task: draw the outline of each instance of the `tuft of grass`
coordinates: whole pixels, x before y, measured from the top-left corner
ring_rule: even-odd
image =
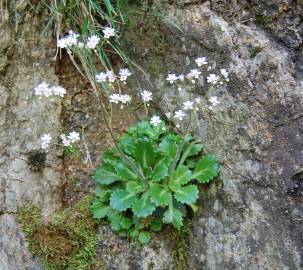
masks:
[[[91,214],[90,207],[92,200],[92,196],[84,196],[80,202],[73,207],[61,211],[54,214],[51,223],[44,225],[40,218],[39,211],[36,207],[30,206],[18,209],[18,220],[24,231],[32,253],[39,256],[43,262],[44,269],[49,270],[80,270],[103,269],[103,263],[96,258],[96,245],[98,240],[96,223]]]

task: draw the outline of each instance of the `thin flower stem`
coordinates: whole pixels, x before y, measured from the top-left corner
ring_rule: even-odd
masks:
[[[185,132],[183,136],[182,142],[181,143],[178,149],[178,151],[171,166],[169,170],[169,175],[170,177],[172,173],[175,168],[178,161],[182,152],[185,142],[186,135],[188,134],[189,129],[191,121],[191,118],[192,114],[190,110],[189,113],[189,120],[186,127]]]
[[[144,105],[146,117],[148,117],[148,111],[147,106],[145,101],[144,104]]]
[[[116,137],[114,133],[108,120],[108,115],[103,102],[100,96],[95,84],[91,82],[91,84],[93,87],[99,102],[101,111],[106,124],[106,125],[111,137],[114,144],[114,146],[120,155],[123,160],[135,171],[140,179],[141,180],[144,182],[145,182],[145,178],[141,170],[125,155],[118,145]]]

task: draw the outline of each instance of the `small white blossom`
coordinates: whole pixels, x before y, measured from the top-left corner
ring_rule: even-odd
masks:
[[[51,88],[50,90],[49,84],[48,84],[44,82],[41,83],[37,86],[35,87],[34,92],[35,90],[35,95],[40,96],[45,96],[47,97],[51,95],[52,93]]]
[[[159,116],[153,116],[151,119],[150,123],[155,126],[159,125],[161,122],[161,120]]]
[[[119,73],[120,77],[121,82],[122,81],[126,81],[127,79],[131,74],[129,70],[127,69],[120,69]]]
[[[196,63],[199,67],[203,65],[206,65],[208,63],[205,57],[198,57],[195,61]]]
[[[167,82],[168,80],[170,84],[172,84],[176,81],[178,80],[178,76],[177,76],[174,74],[168,74],[167,79],[166,77]]]
[[[112,103],[118,104],[120,100],[120,94],[115,94],[115,93],[109,96],[109,102]]]
[[[167,112],[166,114],[165,112],[166,117],[169,119],[170,119],[172,115],[171,112]]]
[[[209,74],[207,77],[207,82],[213,84],[217,83],[219,79],[219,76],[215,74]]]
[[[108,81],[110,82],[114,82],[115,80],[116,79],[114,74],[113,71],[109,71],[105,74],[107,74]]]
[[[58,40],[57,43],[57,47],[62,48],[66,48],[67,47],[66,40],[63,38],[62,38]]]
[[[60,137],[64,146],[69,147],[71,143],[69,139],[67,139],[65,134],[61,134],[63,135],[60,135]]]
[[[68,140],[72,143],[74,143],[80,140],[80,136],[79,133],[78,133],[74,131],[70,133],[67,137]]]
[[[195,98],[195,102],[196,104],[200,104],[201,103],[201,99],[202,98],[199,97]]]
[[[220,69],[221,75],[226,79],[224,80],[229,81],[229,77],[228,79],[229,74],[226,69]]]
[[[198,79],[200,74],[202,73],[197,69],[193,69],[189,72],[191,73],[188,73],[186,77],[189,79]]]
[[[193,108],[194,103],[191,101],[187,101],[183,103],[184,107],[182,108],[185,110],[192,110]]]
[[[131,100],[131,96],[129,95],[120,95],[119,100],[121,103],[125,104],[130,102]]]
[[[184,81],[184,75],[182,74],[178,76],[178,78],[180,81]]]
[[[96,81],[99,82],[106,82],[107,81],[107,77],[108,77],[107,73],[103,72],[100,72],[100,73],[96,75]]]
[[[115,36],[116,32],[114,28],[109,27],[105,27],[102,31],[104,35],[105,40],[106,39],[108,39],[112,36]]]
[[[64,97],[64,96],[66,93],[66,91],[63,87],[59,86],[55,86],[51,88],[52,91],[54,95],[62,97]]]
[[[145,90],[141,93],[142,97],[142,98],[144,102],[148,102],[152,100],[152,92]]]
[[[219,101],[217,96],[213,96],[209,98],[209,100],[212,104],[212,106],[216,106],[216,105],[220,104],[220,101]]]
[[[82,42],[78,42],[77,47],[80,48],[84,48],[85,44]]]
[[[92,35],[91,37],[88,37],[88,40],[86,44],[87,48],[94,49],[95,49],[99,42],[100,42],[100,38],[96,35]]]
[[[79,34],[75,33],[74,32],[70,30],[69,32],[69,36],[68,34],[64,39],[65,39],[65,43],[67,47],[71,47],[72,46],[77,45],[78,41]]]
[[[176,111],[174,115],[175,118],[181,121],[183,120],[183,118],[187,115],[181,110],[177,111]]]
[[[41,140],[41,147],[42,149],[46,149],[48,148],[50,143],[52,139],[51,135],[49,134],[43,134],[40,140]]]

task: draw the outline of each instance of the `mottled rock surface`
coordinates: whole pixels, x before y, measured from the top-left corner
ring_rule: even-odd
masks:
[[[153,75],[149,78],[155,85],[154,92],[158,99],[157,104],[163,113],[177,109],[179,104],[191,97],[201,97],[203,104],[193,122],[191,132],[204,139],[206,151],[215,153],[223,163],[220,177],[215,183],[201,192],[200,209],[191,226],[193,234],[190,244],[189,253],[190,269],[301,269],[303,265],[303,241],[301,236],[303,228],[302,185],[303,155],[303,80],[292,49],[277,29],[284,23],[273,19],[272,27],[276,27],[274,32],[268,25],[257,26],[257,22],[223,18],[230,11],[216,1],[211,3],[203,1],[176,1],[179,3],[164,6],[185,33],[181,33],[173,27],[152,26],[164,36],[161,46],[164,50],[153,51],[155,34],[142,23],[139,29],[130,28],[126,35],[130,35],[130,40],[134,37],[142,41],[131,48],[132,55],[138,59],[142,56],[140,64],[147,69],[153,65]],[[205,56],[216,63],[213,67],[213,72],[219,72],[219,68],[228,68],[232,77],[228,85],[209,90],[203,80],[199,81],[191,92],[185,86],[181,91],[165,82],[166,73],[171,72],[187,74],[194,65],[194,59],[199,56]],[[276,9],[269,4],[259,0],[260,10],[268,17],[267,10],[275,14],[282,4],[278,0]],[[219,96],[220,105],[210,110],[207,102],[208,96]],[[298,44],[302,44],[302,36],[301,25],[292,22]],[[290,5],[287,11],[301,21],[301,15]],[[142,76],[142,83],[146,89],[151,87]],[[284,29],[289,38],[293,37],[290,30]],[[245,13],[255,15],[251,9]]]
[[[0,27],[0,136],[0,251],[0,269],[7,270],[39,269],[36,263],[32,263],[24,241],[24,237],[15,220],[15,215],[18,208],[29,204],[37,205],[46,219],[57,209],[61,207],[61,200],[60,189],[62,184],[61,169],[61,161],[57,155],[61,153],[55,149],[49,152],[44,161],[44,155],[39,154],[40,144],[39,139],[42,134],[49,133],[54,139],[58,136],[60,128],[60,121],[61,105],[60,100],[56,98],[52,101],[37,98],[33,93],[34,87],[43,81],[56,85],[58,81],[52,66],[52,59],[55,54],[52,36],[40,37],[45,17],[38,15],[34,16],[25,11],[25,7],[18,6],[18,12],[25,15],[20,19],[18,32],[16,33],[8,12],[2,9]]]

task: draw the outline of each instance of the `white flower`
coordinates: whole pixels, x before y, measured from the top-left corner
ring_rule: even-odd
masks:
[[[70,30],[69,32],[69,36],[68,34],[64,39],[65,39],[65,43],[67,47],[74,46],[72,45],[77,45],[78,41],[77,39],[79,36],[79,34],[77,34]]]
[[[55,86],[51,88],[52,91],[54,95],[62,97],[64,97],[64,96],[66,93],[66,91],[63,87],[59,86]]]
[[[64,146],[69,147],[71,143],[69,139],[66,138],[65,134],[61,134],[63,135],[60,135],[60,137]]]
[[[220,69],[221,75],[222,75],[226,78],[227,78],[229,74],[228,73],[226,69]]]
[[[128,69],[120,69],[119,73],[120,77],[121,82],[122,81],[126,81],[126,80],[131,74]]]
[[[182,74],[178,76],[178,78],[180,81],[184,81],[184,75]]]
[[[207,82],[213,84],[217,83],[219,79],[219,76],[215,74],[209,74],[209,76],[207,76]]]
[[[100,73],[96,75],[96,81],[99,82],[106,82],[107,81],[107,77],[108,77],[107,73],[103,72],[100,72]]]
[[[192,110],[193,108],[193,104],[195,104],[191,101],[187,101],[183,103],[184,107],[183,109],[186,110]]]
[[[131,100],[131,96],[129,95],[120,95],[119,100],[121,103],[126,104],[124,103],[129,103]]]
[[[186,114],[181,110],[177,111],[176,111],[174,115],[174,117],[181,121],[182,121]]]
[[[66,48],[67,46],[65,38],[62,38],[58,40],[57,43],[57,47],[62,48]]]
[[[48,84],[44,82],[41,83],[37,86],[35,87],[34,92],[35,90],[35,95],[40,96],[45,96],[47,97],[51,95],[52,93],[52,91]]]
[[[201,99],[202,98],[199,97],[195,98],[195,102],[196,104],[200,104],[201,103]]]
[[[198,57],[195,61],[196,63],[199,67],[203,65],[206,65],[207,63],[207,61],[205,57]]]
[[[85,44],[82,42],[78,42],[77,47],[80,48],[84,48]]]
[[[115,36],[116,32],[115,29],[109,27],[105,27],[104,30],[102,30],[105,39],[109,39],[111,36]]]
[[[97,35],[93,35],[90,37],[88,37],[88,40],[86,46],[91,49],[95,49],[98,44],[100,40],[100,39]]]
[[[202,73],[197,69],[193,69],[189,72],[191,73],[188,73],[186,77],[189,79],[198,79],[200,74]]]
[[[216,106],[216,105],[220,104],[220,101],[219,101],[217,96],[213,96],[209,98],[209,100],[212,104],[212,106]]]
[[[67,137],[68,140],[72,143],[74,143],[80,140],[80,136],[79,133],[78,133],[74,131],[70,133]]]
[[[171,112],[167,112],[166,114],[165,112],[166,117],[169,119],[170,119],[172,115]]]
[[[115,80],[115,76],[113,72],[114,71],[109,71],[105,74],[107,74],[108,81],[110,82],[114,82]]]
[[[170,84],[172,84],[176,81],[178,80],[178,76],[177,76],[174,74],[168,74],[167,79],[166,77],[167,82],[168,80]]]
[[[50,143],[52,139],[51,135],[49,134],[43,134],[40,140],[41,142],[41,147],[42,149],[46,149],[48,148]]]
[[[152,92],[145,90],[141,93],[142,97],[142,98],[144,102],[148,102],[152,100]]]
[[[115,94],[115,93],[109,96],[109,102],[112,103],[118,104],[120,100],[120,94]]]
[[[150,123],[155,126],[156,126],[161,123],[161,120],[159,116],[153,116],[151,119]]]

